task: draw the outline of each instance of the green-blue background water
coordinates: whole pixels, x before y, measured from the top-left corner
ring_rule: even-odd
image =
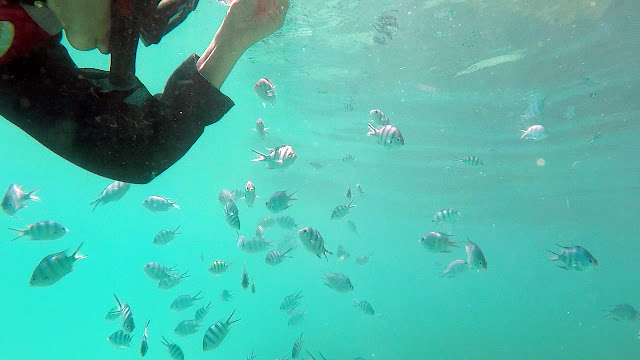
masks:
[[[290,353],[294,340],[304,331],[304,348],[329,359],[507,359],[576,359],[635,358],[640,356],[639,323],[616,322],[603,316],[603,308],[620,302],[640,306],[638,221],[640,192],[638,94],[639,77],[638,4],[630,0],[572,1],[396,1],[294,1],[283,30],[248,50],[222,88],[237,104],[220,122],[210,127],[184,158],[147,186],[133,186],[121,201],[91,210],[90,204],[111,181],[81,170],[56,156],[8,122],[0,122],[2,159],[1,186],[24,184],[26,190],[39,187],[41,200],[13,217],[1,216],[0,227],[21,227],[40,220],[58,220],[71,232],[55,242],[8,241],[14,234],[7,230],[0,245],[3,294],[0,303],[4,330],[0,342],[3,359],[135,359],[145,321],[151,318],[149,359],[169,358],[159,339],[163,335],[181,346],[187,359],[242,359],[254,349],[259,359],[274,359]],[[352,255],[345,261],[319,259],[298,246],[291,259],[274,268],[264,264],[264,254],[245,254],[236,247],[236,233],[226,224],[217,197],[219,190],[242,188],[248,179],[254,182],[259,199],[252,211],[239,201],[242,232],[250,237],[259,218],[269,214],[262,204],[274,190],[294,189],[299,200],[286,212],[302,225],[318,228],[333,252],[342,244]],[[227,10],[214,1],[202,1],[196,12],[158,46],[140,49],[137,74],[152,92],[160,92],[172,70],[190,54],[204,51]],[[437,228],[430,221],[437,210],[455,206],[463,215],[452,231],[459,242],[468,236],[484,249],[489,270],[444,280],[438,275],[449,262],[466,257],[463,247],[448,254],[428,253],[416,240]],[[30,288],[27,283],[35,265],[47,254],[75,248],[81,241],[88,258],[77,262],[75,271],[49,288]],[[190,318],[203,301],[181,314],[168,310],[175,296],[201,291],[214,305],[199,332],[183,339],[172,332],[178,322]],[[600,261],[600,267],[592,273],[565,271],[550,264],[546,251],[557,244],[585,246]],[[103,318],[114,304],[113,293],[131,305],[136,323],[132,349],[115,349],[105,339],[120,326]],[[381,108],[404,135],[406,146],[389,152],[365,136],[369,109]],[[286,171],[271,171],[252,161],[251,150],[284,143],[294,146],[299,160]],[[534,92],[545,96],[545,109],[539,121],[551,135],[540,143],[520,140],[520,131],[533,124],[520,120]],[[141,269],[150,260],[191,271],[192,276],[171,290],[159,290]],[[234,308],[239,321],[218,350],[202,353],[204,328],[228,316]],[[372,25],[379,13],[396,9],[400,26],[395,37],[384,46],[371,43]],[[357,224],[360,238],[348,231],[345,221],[328,220],[334,206],[346,202],[344,192],[361,182],[364,191],[348,218]],[[299,327],[287,327],[287,316],[278,309],[283,297],[303,289],[306,318]],[[277,85],[277,106],[263,108],[252,85],[265,75]],[[182,209],[153,215],[140,202],[151,194],[177,199]],[[322,275],[329,272],[347,273],[356,288],[349,294],[337,294],[323,284]],[[454,77],[475,62],[524,49],[524,58]],[[109,59],[95,52],[71,54],[81,66],[107,68]],[[165,248],[151,244],[156,232],[181,225],[182,234]],[[215,258],[233,263],[230,272],[214,278],[206,269]],[[256,295],[242,290],[239,284],[243,261],[256,284]],[[369,301],[381,316],[368,318],[353,307],[353,298]],[[478,156],[485,166],[475,169],[456,162],[455,156]],[[271,130],[264,142],[251,130],[259,116]],[[353,261],[357,255],[372,253],[371,261],[362,267]],[[220,302],[219,294],[224,288],[234,292],[231,302]],[[279,243],[282,231],[269,229],[265,237]],[[346,154],[358,155],[353,165],[339,161]],[[326,167],[314,171],[305,161],[320,161]],[[575,106],[575,118],[564,116],[569,106]],[[590,142],[599,131],[602,138]]]

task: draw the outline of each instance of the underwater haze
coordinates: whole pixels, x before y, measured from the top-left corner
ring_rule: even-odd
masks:
[[[120,200],[93,208],[91,204],[113,180],[96,176],[58,157],[6,120],[0,122],[2,158],[1,187],[22,183],[25,191],[37,188],[38,201],[13,216],[1,214],[0,227],[24,229],[29,224],[52,219],[70,230],[54,241],[10,240],[19,234],[6,229],[2,249],[2,359],[139,359],[141,335],[148,319],[149,359],[171,359],[161,337],[181,347],[185,359],[246,359],[254,352],[256,360],[291,358],[294,344],[302,335],[301,359],[631,359],[640,357],[640,316],[620,303],[640,310],[640,231],[637,223],[640,217],[640,89],[640,2],[629,0],[395,0],[293,0],[283,29],[247,50],[221,89],[237,104],[220,122],[206,128],[201,138],[180,161],[147,185],[133,185]],[[152,93],[161,92],[170,73],[191,53],[203,53],[228,9],[216,1],[201,1],[197,11],[158,45],[138,48],[137,75]],[[236,198],[244,240],[256,238],[255,229],[263,217],[292,216],[297,227],[264,226],[264,241],[273,242],[270,248],[252,254],[239,248],[237,231],[228,225],[218,195],[222,189],[243,191],[250,180],[258,197],[252,209]],[[66,250],[69,255],[83,242],[74,271],[50,287],[29,287],[30,274],[45,256]],[[121,319],[105,320],[108,311],[116,306],[113,294],[130,306],[136,324],[130,348],[115,348],[106,338],[123,327]],[[373,108],[381,110],[404,138],[404,145],[389,149],[367,134]],[[267,169],[251,150],[263,151],[286,143],[294,147],[297,161],[285,170]],[[163,289],[142,270],[151,261],[191,275],[171,289]],[[201,345],[207,329],[235,311],[228,335],[217,349],[204,352]],[[306,226],[320,231],[330,256],[318,258],[301,242],[297,231]],[[178,336],[173,329],[211,301],[211,308],[194,335]],[[263,105],[252,86],[265,76],[276,85],[276,106]],[[70,52],[80,66],[107,69],[109,58],[96,52]],[[152,194],[173,199],[180,208],[154,214],[141,204]],[[299,324],[289,325],[290,316],[279,308],[285,297],[303,291],[295,311],[305,312]],[[273,193],[286,190],[297,199],[276,215],[264,206]],[[422,238],[432,231],[445,234],[457,244],[442,251],[430,251]],[[201,292],[202,299],[183,312],[169,309],[177,296]],[[332,273],[346,274],[354,287],[341,292],[324,284]],[[291,248],[290,257],[274,267],[265,263],[266,252]],[[180,233],[165,246],[152,243],[157,232],[178,228]],[[477,267],[477,253],[464,251],[467,238],[482,250],[487,268]],[[348,188],[355,206],[341,219],[330,218],[336,206],[349,204]],[[226,272],[216,275],[207,270],[215,259],[231,264]],[[244,265],[256,294],[240,285]],[[269,129],[263,140],[254,129],[259,117]],[[443,273],[454,260],[462,260],[459,273]],[[534,125],[543,125],[545,134],[522,133]],[[598,263],[582,268],[591,259],[574,247],[585,249]],[[375,313],[354,304],[354,300],[369,302]],[[233,293],[228,302],[221,299],[223,289]],[[368,263],[357,258],[370,255]]]

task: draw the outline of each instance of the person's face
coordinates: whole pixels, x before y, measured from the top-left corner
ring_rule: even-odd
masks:
[[[104,54],[109,52],[110,12],[110,6],[111,0],[49,0],[47,4],[57,17],[61,23],[70,44],[75,48],[79,50],[91,50],[97,48]]]

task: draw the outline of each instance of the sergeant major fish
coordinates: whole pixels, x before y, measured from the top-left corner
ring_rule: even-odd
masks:
[[[285,229],[293,229],[298,227],[298,225],[294,219],[292,217],[288,216],[281,216],[277,218],[276,219],[276,220],[279,226]]]
[[[469,268],[469,267],[466,261],[462,260],[455,260],[448,264],[448,265],[446,269],[441,273],[441,277],[447,277],[449,278],[457,276],[462,274],[466,272]]]
[[[245,266],[243,263],[243,269],[241,277],[241,285],[244,290],[247,290],[249,286],[249,276]]]
[[[332,211],[331,218],[332,220],[336,220],[341,219],[347,215],[350,211],[351,208],[355,208],[356,206],[357,205],[353,205],[353,199],[349,204],[345,204],[339,205]]]
[[[256,253],[264,251],[268,248],[272,246],[272,242],[267,241],[262,238],[255,237],[250,239],[245,239],[244,237],[240,237],[237,243],[238,248],[243,251],[249,253]]]
[[[352,291],[354,287],[353,286],[350,280],[346,275],[339,273],[332,273],[324,276],[325,281],[325,285],[339,293],[344,293]]]
[[[452,224],[456,222],[461,215],[456,209],[450,208],[452,209],[444,209],[437,212],[433,217],[432,222],[436,224]]]
[[[101,194],[97,199],[90,203],[90,205],[94,205],[92,212],[100,205],[102,205],[120,200],[126,193],[130,189],[130,184],[119,181],[115,181],[109,185],[103,190]]]
[[[482,251],[478,245],[474,243],[467,237],[467,242],[465,247],[467,254],[467,263],[470,269],[478,271],[482,271],[487,269],[487,262]]]
[[[27,229],[22,229],[8,228],[21,234],[11,240],[13,241],[22,237],[27,236],[32,240],[42,240],[46,241],[54,240],[58,239],[63,236],[69,232],[69,230],[60,224],[54,221],[43,221],[34,223],[27,226]]]
[[[231,300],[233,296],[231,292],[227,290],[223,290],[220,294],[220,297],[221,301],[226,302],[230,301]]]
[[[298,358],[302,350],[303,340],[303,334],[301,333],[300,337],[295,341],[292,350],[292,358],[294,359]]]
[[[367,264],[370,258],[373,254],[374,253],[370,253],[366,255],[364,254],[362,254],[357,257],[355,261],[357,265],[363,265]]]
[[[598,267],[598,262],[589,251],[579,246],[564,247],[560,245],[556,245],[563,249],[562,253],[559,254],[552,251],[548,250],[552,255],[551,260],[555,262],[557,266],[566,270],[589,271]]]
[[[302,291],[301,291],[296,294],[289,295],[285,297],[282,301],[280,306],[280,310],[289,314],[299,305],[299,301],[302,297]]]
[[[270,154],[265,154],[253,149],[250,149],[259,156],[251,161],[256,162],[266,161],[267,165],[266,166],[267,169],[285,169],[292,165],[296,161],[297,157],[296,153],[290,145],[281,145],[272,149],[268,148]]]
[[[51,254],[43,258],[34,270],[30,279],[29,285],[35,287],[44,287],[52,285],[60,280],[73,270],[75,261],[86,258],[86,256],[79,253],[82,243],[81,243],[75,251],[69,256],[66,255],[66,251]]]
[[[175,335],[184,336],[190,335],[196,332],[200,326],[200,323],[194,320],[184,320],[179,323],[178,324],[174,330]]]
[[[605,315],[617,321],[623,321],[634,322],[640,319],[640,312],[633,307],[632,305],[628,304],[616,304],[605,310]]]
[[[260,118],[256,121],[255,128],[255,129],[260,138],[264,140],[266,135],[268,132],[268,128],[266,128],[264,123],[262,119]]]
[[[374,109],[370,111],[370,115],[371,119],[376,126],[382,126],[391,125],[391,123],[388,118],[381,110],[377,109]]]
[[[403,146],[405,142],[403,137],[401,133],[397,128],[392,125],[386,125],[377,129],[369,123],[368,125],[370,131],[365,135],[370,136],[375,136],[377,143],[382,145],[388,149],[397,148]]]
[[[226,322],[219,321],[217,322],[207,329],[203,338],[203,351],[210,351],[216,349],[222,342],[228,334],[230,329],[230,325],[241,320],[239,319],[235,320],[231,320],[235,312],[235,309],[228,318]]]
[[[184,360],[184,354],[182,350],[179,346],[174,343],[169,342],[163,335],[162,339],[162,343],[166,348],[169,355],[172,360]]]
[[[438,232],[430,232],[419,240],[418,243],[422,244],[427,250],[434,252],[450,252],[450,247],[457,247],[457,243],[449,239],[450,235]]]
[[[297,199],[293,197],[296,193],[292,193],[290,196],[286,191],[278,191],[271,195],[266,204],[267,209],[273,213],[277,213],[283,211],[291,206],[290,202]]]
[[[325,248],[325,242],[323,238],[320,233],[316,230],[310,227],[306,227],[299,230],[298,233],[300,239],[305,248],[310,252],[314,254],[320,259],[323,255],[328,261],[327,254],[333,255],[333,253],[329,251]]]
[[[180,234],[178,231],[180,227],[179,225],[176,229],[172,230],[163,230],[156,234],[153,240],[153,244],[161,246],[167,245],[170,242],[175,238],[175,236]]]
[[[128,334],[132,332],[135,327],[134,318],[130,307],[127,303],[121,302],[115,294],[113,295],[117,305],[117,309],[115,311],[116,314],[119,314],[122,321],[122,331]]]
[[[107,338],[107,341],[114,346],[118,348],[123,348],[130,347],[131,339],[132,341],[132,336],[123,332],[122,330],[118,330],[112,334]]]
[[[174,267],[168,268],[156,262],[149,262],[142,267],[146,275],[153,280],[159,281],[164,279],[174,274]]]
[[[30,200],[35,201],[40,201],[40,199],[34,195],[40,189],[37,188],[28,192],[24,192],[22,185],[11,184],[5,194],[1,202],[1,206],[3,210],[7,215],[12,216],[19,210],[27,207],[26,201]]]
[[[254,184],[250,181],[247,181],[247,183],[245,187],[245,192],[243,197],[248,208],[253,208],[253,205],[257,197],[255,192],[255,188]]]
[[[227,271],[230,265],[224,261],[220,260],[216,260],[211,263],[211,264],[208,269],[209,272],[215,275],[218,275],[223,273]]]
[[[266,107],[265,103],[270,103],[272,107],[274,107],[276,98],[275,86],[269,79],[265,77],[257,81],[254,85],[254,90],[263,103],[263,107]]]
[[[145,325],[145,326],[141,341],[140,351],[141,357],[144,357],[148,351],[149,347],[148,340],[148,328],[150,321],[149,319]]]
[[[374,316],[375,315],[375,311],[372,306],[371,304],[364,300],[360,301],[354,299],[354,306],[356,307],[363,313],[370,316]]]
[[[194,316],[194,321],[198,323],[201,323],[208,313],[211,307],[212,302],[210,302],[205,306],[203,306],[197,310]]]
[[[181,311],[185,310],[193,305],[195,301],[201,300],[203,298],[199,296],[201,291],[193,295],[183,295],[176,297],[170,305],[170,309],[174,311]]]
[[[234,229],[239,230],[241,226],[239,215],[239,211],[237,206],[233,200],[229,200],[225,205],[224,210],[225,220],[230,227]]]
[[[179,275],[177,275],[173,274],[159,281],[158,286],[158,288],[163,289],[170,289],[176,286],[184,279],[191,276],[187,275],[188,271],[188,270],[183,273]]]
[[[157,196],[150,196],[142,202],[142,205],[149,210],[153,212],[164,212],[174,208],[176,209],[180,209],[175,200],[171,200],[163,197]]]
[[[293,249],[291,248],[286,251],[283,253],[278,252],[280,251],[275,250],[271,251],[266,255],[265,262],[266,264],[274,266],[279,264],[283,262],[285,258],[293,258],[287,254]]]

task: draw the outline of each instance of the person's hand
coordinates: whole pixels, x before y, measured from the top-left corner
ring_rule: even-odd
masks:
[[[285,17],[290,5],[288,0],[237,0],[232,3],[220,29],[218,41],[224,41],[232,44],[235,51],[243,52],[255,43],[270,35],[282,27]]]

